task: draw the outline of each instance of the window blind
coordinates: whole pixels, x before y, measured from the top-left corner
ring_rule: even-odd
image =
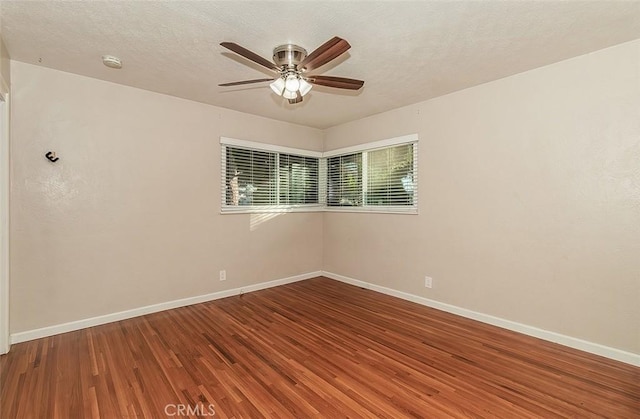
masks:
[[[276,153],[230,147],[225,147],[226,157],[226,205],[233,206],[247,206],[274,205],[278,203],[276,191],[277,191]]]
[[[415,198],[414,157],[414,144],[409,144],[367,152],[367,173],[366,204],[374,206],[412,206]]]
[[[363,201],[362,178],[362,153],[356,153],[347,155],[331,157],[327,159],[328,175],[328,187],[327,206],[339,206],[354,207],[361,206]]]
[[[319,205],[319,158],[237,146],[222,144],[222,211],[275,210],[298,206]]]
[[[221,142],[221,162],[222,212],[277,212],[297,210],[313,210],[391,212],[417,213],[418,203],[417,171],[418,153],[418,135],[399,137],[322,153],[222,137]]]
[[[302,204],[318,204],[319,162],[318,158],[309,157],[286,154],[278,154],[279,162],[278,169],[279,177],[278,188],[279,204],[297,205]]]
[[[329,157],[327,159],[327,198],[326,205],[334,209],[342,207],[351,207],[351,210],[368,211],[417,212],[417,141],[411,143],[396,145]]]

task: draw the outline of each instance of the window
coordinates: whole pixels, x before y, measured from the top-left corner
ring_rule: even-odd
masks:
[[[320,206],[318,185],[320,166],[320,153],[278,147],[244,141],[222,138],[222,208],[223,212],[242,211],[280,211],[300,207]]]
[[[221,137],[222,155],[222,212],[272,212],[310,210],[392,212],[417,213],[417,134],[348,148],[321,153]]]
[[[276,166],[276,154],[262,151],[229,147],[226,147],[226,205],[239,206],[277,205],[276,186],[277,173]]]
[[[340,210],[390,212],[404,212],[417,213],[417,136],[413,135],[330,152],[333,156],[327,157],[327,208],[331,210]]]
[[[319,159],[317,158],[300,156],[288,154],[279,154],[279,204],[319,204],[318,184],[319,174]]]
[[[367,177],[366,200],[367,205],[388,206],[413,206],[415,180],[414,175],[413,143],[367,152]]]
[[[363,202],[362,177],[362,153],[332,157],[327,159],[328,176],[327,189],[328,193],[327,200],[327,206],[345,206],[352,207],[361,206]]]

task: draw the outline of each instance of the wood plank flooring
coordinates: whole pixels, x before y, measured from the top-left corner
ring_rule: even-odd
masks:
[[[267,418],[416,417],[489,417],[512,418],[591,417],[640,418],[640,368],[602,358],[324,278],[316,279],[159,313],[14,345],[10,353],[0,358],[0,418],[159,418],[166,417]]]

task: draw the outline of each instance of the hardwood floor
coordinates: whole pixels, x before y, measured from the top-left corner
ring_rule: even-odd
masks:
[[[0,357],[1,418],[116,418],[207,417],[224,418],[267,417],[271,418],[408,417],[499,417],[503,418],[552,417],[587,417],[640,418],[640,368],[627,365],[324,278],[318,278],[271,289],[191,306],[14,345],[8,355]]]

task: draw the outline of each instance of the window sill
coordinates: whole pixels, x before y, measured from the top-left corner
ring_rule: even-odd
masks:
[[[388,214],[411,215],[418,215],[418,209],[414,207],[324,207],[323,210],[325,212],[338,212],[361,213],[369,213]]]
[[[220,214],[224,215],[233,214],[243,214],[266,213],[279,213],[302,212],[323,212],[324,210],[323,206],[313,205],[308,205],[286,206],[252,206],[224,207],[221,209]]]
[[[410,207],[411,208],[403,207],[326,207],[314,205],[302,205],[298,206],[283,206],[255,207],[226,207],[220,210],[220,215],[239,214],[272,213],[312,212],[329,212],[368,213],[389,214],[412,215],[418,215],[418,208]]]

